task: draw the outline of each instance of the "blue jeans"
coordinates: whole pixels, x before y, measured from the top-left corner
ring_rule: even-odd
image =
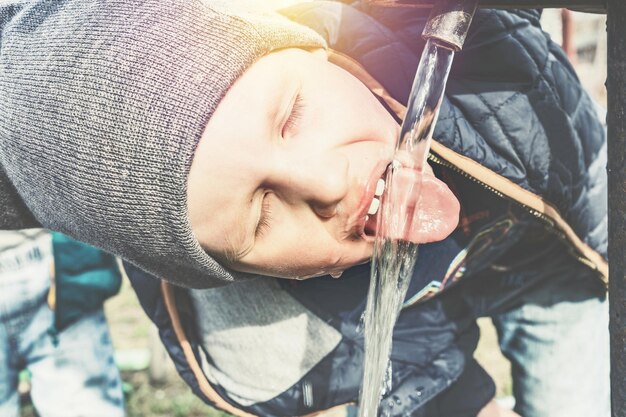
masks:
[[[19,417],[18,373],[25,368],[31,372],[31,398],[40,417],[106,417],[124,416],[123,397],[119,373],[114,363],[112,346],[109,337],[106,321],[101,309],[86,316],[58,334],[58,345],[54,344],[52,338],[48,333],[53,324],[54,314],[47,304],[47,296],[50,286],[50,268],[52,257],[49,237],[43,237],[0,254],[0,417]]]
[[[515,411],[525,417],[610,417],[609,337],[608,326],[608,300],[587,277],[556,282],[526,296],[521,307],[493,318],[499,336],[502,353],[512,362],[513,389],[516,400]]]

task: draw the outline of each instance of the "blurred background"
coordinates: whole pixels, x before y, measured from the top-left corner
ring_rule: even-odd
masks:
[[[144,315],[128,282],[124,281],[120,294],[106,302],[105,308],[116,353],[116,362],[122,372],[128,417],[178,417],[217,416],[226,415],[207,406],[197,399],[177,375],[171,362],[160,343],[155,329]],[[543,12],[542,24],[554,41],[563,45],[583,84],[602,109],[606,107],[606,92],[604,84],[606,77],[606,18],[602,15],[594,15],[550,9]],[[510,366],[498,349],[495,330],[487,318],[479,322],[481,329],[481,340],[475,356],[496,381],[499,400],[505,404],[512,404],[511,391]],[[23,407],[22,415],[26,417],[36,417],[29,400],[28,374],[22,374],[20,388]]]

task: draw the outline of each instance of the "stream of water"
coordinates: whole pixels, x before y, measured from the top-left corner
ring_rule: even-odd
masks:
[[[386,236],[395,235],[389,232],[403,227],[404,220],[399,213],[404,205],[413,204],[416,208],[419,201],[408,201],[407,198],[421,198],[421,174],[413,186],[415,190],[405,193],[406,199],[400,201],[387,197],[393,195],[394,179],[400,169],[413,169],[421,173],[425,166],[430,144],[454,54],[452,50],[430,38],[426,44],[417,71],[408,103],[407,113],[403,122],[395,160],[387,170],[385,190],[378,213],[378,226],[372,262],[370,284],[364,320],[365,344],[364,375],[360,398],[359,417],[374,417],[379,415],[380,402],[384,394],[391,391],[391,373],[389,357],[391,351],[393,328],[401,308],[412,274],[418,251],[418,244]],[[383,415],[390,415],[394,405],[393,401],[383,408]]]

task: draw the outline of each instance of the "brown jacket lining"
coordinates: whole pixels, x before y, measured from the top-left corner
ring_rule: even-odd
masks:
[[[239,409],[226,402],[212,387],[204,374],[200,365],[196,359],[191,346],[182,327],[176,305],[174,292],[171,286],[167,282],[162,281],[161,286],[161,290],[165,303],[166,308],[170,317],[176,336],[183,351],[185,357],[196,379],[203,394],[219,408],[238,417],[255,417],[254,415]]]
[[[604,282],[608,282],[608,264],[600,255],[580,240],[571,228],[554,207],[537,196],[505,178],[484,167],[478,163],[451,150],[433,140],[431,150],[442,158],[454,165],[462,171],[472,176],[510,198],[551,218],[567,237],[570,241],[590,262],[601,274]],[[235,407],[228,403],[212,388],[195,356],[181,324],[172,287],[167,282],[162,281],[161,290],[176,336],[191,369],[198,382],[200,390],[217,407],[238,417],[257,417]],[[402,120],[406,112],[406,107],[391,97],[382,85],[367,73],[360,64],[351,58],[335,51],[328,50],[329,61],[347,70],[361,81],[374,93],[385,100],[388,105]],[[310,417],[318,415],[321,411],[305,416]],[[339,405],[330,409],[341,407],[346,405]]]
[[[256,416],[235,407],[225,401],[211,386],[195,356],[182,326],[176,305],[176,301],[173,286],[165,281],[161,281],[161,290],[169,316],[177,338],[182,349],[185,357],[196,379],[203,394],[218,408],[239,417],[256,417]],[[346,403],[305,415],[301,417],[313,417],[321,413],[344,407],[350,403]]]

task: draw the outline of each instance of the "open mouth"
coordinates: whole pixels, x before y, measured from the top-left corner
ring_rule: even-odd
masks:
[[[438,179],[430,172],[420,172],[412,168],[398,167],[393,172],[393,185],[387,184],[388,177],[378,179],[375,186],[370,186],[368,210],[363,209],[362,220],[362,238],[372,243],[381,228],[381,202],[382,198],[393,208],[393,212],[385,224],[383,232],[386,238],[404,240],[419,244],[433,242],[446,238],[454,229],[458,223],[460,207],[459,202],[445,183]]]

